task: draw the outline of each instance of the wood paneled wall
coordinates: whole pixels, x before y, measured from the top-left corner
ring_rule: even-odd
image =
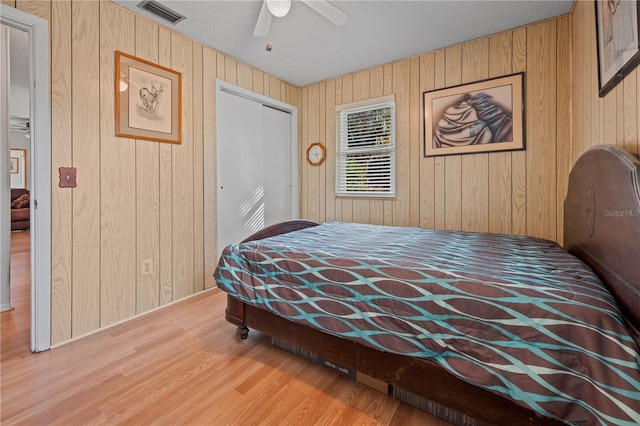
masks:
[[[52,343],[57,344],[210,287],[215,259],[215,78],[220,79],[299,107],[300,151],[302,156],[309,144],[320,140],[327,146],[328,158],[319,168],[300,161],[301,216],[321,222],[330,220],[535,235],[562,243],[562,208],[569,170],[579,155],[595,143],[615,143],[638,155],[640,151],[638,136],[639,99],[638,70],[633,72],[603,99],[598,97],[593,2],[575,2],[572,14],[306,86],[300,89],[106,1],[72,1],[0,0],[4,3],[49,20],[50,28],[53,182],[61,165],[78,167],[78,187],[72,190],[52,186]],[[525,71],[526,151],[423,158],[422,92],[513,73]],[[334,194],[335,175],[335,105],[391,94],[395,95],[397,110],[397,197],[393,200],[336,198]],[[114,137],[114,50],[126,52],[183,72],[183,144],[173,145]],[[152,275],[140,276],[140,261],[152,258],[154,267]]]
[[[107,1],[92,0],[14,1],[2,0],[7,4],[48,20],[50,32],[52,135],[52,344],[60,343],[195,293],[214,285],[212,276],[218,256],[216,252],[215,175],[215,80],[220,79],[289,104],[297,105],[300,89]],[[115,137],[115,111],[114,77],[116,49],[182,72],[183,142],[178,145]],[[57,187],[57,169],[62,166],[77,167],[78,185],[74,190]],[[153,274],[142,276],[140,265],[143,259],[152,259]]]
[[[558,18],[347,75],[303,87],[301,95],[302,110],[301,153],[313,142],[322,141],[327,147],[327,161],[316,167],[303,163],[301,174],[301,209],[304,217],[321,222],[334,220],[443,229],[496,232],[532,235],[562,242],[562,208],[570,162],[571,18],[564,16]],[[525,77],[526,151],[423,158],[422,92],[524,71]],[[397,128],[397,197],[393,200],[335,198],[335,105],[391,94],[395,95]]]
[[[599,144],[613,144],[623,148],[637,156],[640,155],[640,148],[638,122],[640,117],[640,68],[637,68],[628,75],[603,98],[598,96],[598,71],[595,20],[595,10],[592,2],[575,1],[571,16],[572,20],[573,56],[573,88],[572,105],[574,114],[573,127],[573,144],[571,152],[572,164],[585,151],[592,146]]]

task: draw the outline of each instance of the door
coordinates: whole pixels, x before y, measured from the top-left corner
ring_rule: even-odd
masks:
[[[264,195],[261,109],[262,105],[229,93],[223,92],[218,96],[217,121],[217,179],[218,187],[217,191],[218,219],[217,223],[218,235],[218,254],[226,245],[239,241],[264,226]]]
[[[33,83],[29,91],[29,114],[31,126],[30,131],[31,135],[28,178],[31,194],[30,231],[31,283],[31,350],[36,353],[50,348],[51,314],[51,143],[50,124],[51,106],[49,94],[49,54],[48,21],[0,3],[0,24],[24,31],[29,34],[29,52],[30,74],[29,81]],[[0,290],[0,299],[4,299],[4,292],[9,290],[5,285],[3,272]],[[2,270],[10,263],[2,249]],[[0,102],[6,102],[6,94],[4,93]],[[6,223],[6,218],[1,215],[2,221]],[[3,233],[3,246],[6,237]],[[6,72],[0,71],[3,76]]]
[[[297,217],[297,187],[292,181],[297,178],[297,164],[293,167],[292,162],[296,159],[292,135],[292,113],[264,104],[264,100],[225,91],[217,91],[217,239],[218,255],[229,244],[240,242],[253,233],[270,225]],[[295,176],[291,170],[296,170]]]
[[[261,110],[262,116],[262,136],[263,170],[265,193],[265,203],[264,226],[267,226],[295,218],[292,213],[291,155],[291,137],[290,133],[291,117],[289,113],[263,105]]]

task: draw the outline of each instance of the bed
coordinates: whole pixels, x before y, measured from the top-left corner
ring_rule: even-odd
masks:
[[[410,394],[461,413],[465,424],[640,424],[640,309],[640,163],[634,156],[612,145],[599,145],[585,152],[572,168],[565,205],[564,248],[551,241],[531,237],[342,223],[320,223],[298,220],[272,226],[224,249],[214,276],[219,287],[228,293],[226,320],[239,327],[241,338],[252,328],[374,378]]]

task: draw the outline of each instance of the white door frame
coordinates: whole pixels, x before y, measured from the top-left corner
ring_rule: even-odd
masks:
[[[0,257],[1,261],[0,268],[0,312],[11,309],[10,296],[10,242],[11,238],[10,221],[10,211],[8,207],[10,200],[10,177],[8,169],[10,151],[9,142],[9,112],[0,114],[0,164],[2,165],[0,179],[0,196],[1,200],[0,219]],[[1,26],[0,32],[0,112],[9,110],[9,104],[8,93],[10,84],[8,56],[9,46],[8,38],[9,32],[8,28]]]
[[[29,36],[30,81],[33,82],[30,88],[30,113],[31,135],[29,178],[31,185],[30,221],[31,235],[30,253],[31,257],[31,351],[37,352],[49,349],[51,344],[51,190],[51,108],[49,92],[49,68],[48,21],[0,3],[0,23],[27,32]]]

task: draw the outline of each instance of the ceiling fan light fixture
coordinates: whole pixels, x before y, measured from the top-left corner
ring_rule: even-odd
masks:
[[[276,17],[283,17],[289,12],[291,5],[291,0],[266,0],[267,7],[272,15]]]

